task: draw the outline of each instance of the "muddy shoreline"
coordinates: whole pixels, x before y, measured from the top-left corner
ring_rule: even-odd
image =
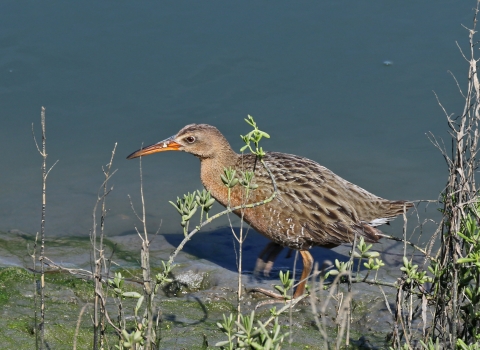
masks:
[[[230,227],[211,231],[199,232],[186,245],[175,261],[176,266],[173,272],[177,282],[164,288],[156,300],[162,311],[162,349],[189,349],[202,348],[204,334],[211,349],[215,343],[225,339],[215,325],[224,315],[236,310],[236,295],[237,277],[234,248]],[[32,267],[32,259],[30,255],[34,242],[34,236],[16,230],[0,233],[0,282],[3,286],[0,292],[0,298],[3,308],[0,332],[2,337],[13,343],[20,338],[33,345],[33,274],[27,269]],[[71,339],[55,339],[60,333],[53,330],[59,327],[73,330],[81,308],[90,300],[93,294],[90,282],[64,273],[47,277],[47,325],[53,332],[48,336],[55,349],[70,348]],[[393,323],[383,296],[377,287],[364,284],[354,284],[353,320],[350,338],[354,348],[384,348]],[[247,290],[254,287],[273,288],[273,284],[279,284],[278,271],[292,269],[295,257],[287,259],[285,249],[280,255],[269,278],[255,278],[252,273],[257,255],[268,241],[251,230],[244,246],[243,286]],[[288,338],[284,345],[284,349],[317,349],[322,340],[315,323],[309,300],[307,297],[292,313],[293,321],[290,329],[288,314],[280,317],[281,324],[292,333],[291,345]],[[89,237],[69,237],[46,239],[46,255],[58,264],[68,268],[90,269]],[[139,276],[140,240],[136,233],[106,238],[107,255],[114,251],[113,258],[118,269]],[[394,283],[401,274],[400,267],[403,254],[403,244],[385,240],[372,248],[380,253],[385,264],[377,277],[384,282]],[[158,269],[183,238],[183,234],[154,235],[151,245],[151,262],[154,269]],[[312,249],[312,255],[319,264],[347,260],[351,246],[345,245],[331,250],[316,248]],[[242,304],[244,312],[249,312],[260,302],[266,300],[263,296],[245,294]],[[91,329],[89,317],[83,317],[81,339],[87,347]],[[396,288],[384,287],[391,311],[394,307]],[[335,334],[335,312],[331,307],[327,312],[327,326]],[[271,305],[266,305],[256,310],[260,318],[269,318]],[[300,273],[301,263],[297,264],[297,277]],[[131,288],[142,290],[134,282]],[[72,332],[62,332],[71,336]],[[278,303],[277,309],[283,305]]]

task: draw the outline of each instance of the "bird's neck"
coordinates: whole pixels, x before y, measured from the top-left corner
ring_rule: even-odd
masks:
[[[225,206],[227,202],[228,191],[221,179],[221,175],[224,174],[224,169],[230,167],[234,168],[240,155],[236,154],[230,147],[227,149],[223,149],[212,158],[201,159],[201,179],[204,186],[211,194],[214,198]]]

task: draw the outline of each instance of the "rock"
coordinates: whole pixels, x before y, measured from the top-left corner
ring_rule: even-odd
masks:
[[[174,281],[170,283],[164,288],[164,292],[168,295],[175,295],[184,294],[189,292],[207,289],[210,287],[209,274],[208,272],[196,272],[192,270],[187,270],[176,275]]]

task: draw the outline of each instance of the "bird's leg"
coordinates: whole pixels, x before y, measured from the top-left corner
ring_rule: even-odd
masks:
[[[270,242],[262,251],[257,259],[256,265],[254,271],[254,275],[257,276],[262,272],[265,277],[268,277],[271,270],[273,266],[275,260],[279,253],[283,250],[282,246],[274,242]]]
[[[305,250],[306,251],[300,251],[301,256],[302,254],[303,269],[299,284],[296,289],[293,295],[293,299],[294,299],[303,295],[305,290],[305,286],[307,282],[308,277],[310,274],[313,266],[313,262],[314,262],[313,258],[309,252]],[[273,298],[278,299],[284,300],[284,296],[268,290],[261,288],[253,288],[250,292],[258,292]]]
[[[294,299],[304,294],[305,288],[305,286],[307,282],[308,277],[310,274],[313,266],[313,262],[314,262],[313,258],[309,252],[309,251],[304,250],[306,251],[299,251],[302,256],[303,265],[303,269],[302,274],[300,278],[300,282],[295,291],[295,292],[293,296]]]

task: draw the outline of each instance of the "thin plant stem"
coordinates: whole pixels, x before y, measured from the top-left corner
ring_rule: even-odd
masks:
[[[77,348],[77,344],[78,336],[80,328],[81,321],[82,317],[85,312],[86,308],[92,304],[86,303],[82,308],[80,312],[78,317],[76,326],[75,330],[73,346],[73,350],[76,350]]]
[[[106,206],[106,198],[113,189],[108,187],[108,180],[115,174],[116,170],[111,173],[111,169],[116,149],[117,143],[115,143],[110,160],[106,168],[101,167],[104,174],[104,180],[98,192],[92,215],[93,224],[91,233],[92,257],[92,272],[94,279],[94,286],[95,292],[93,318],[93,349],[101,349],[104,347],[105,335],[105,309],[106,305],[101,301],[105,301],[102,280],[103,282],[102,266],[107,273],[107,268],[105,258],[104,235],[105,221],[107,213]],[[101,204],[100,233],[100,238],[97,237],[97,221],[96,217],[97,209],[99,204]]]
[[[35,331],[37,348],[43,350],[45,343],[45,265],[44,261],[45,255],[45,231],[46,209],[46,184],[47,178],[50,172],[57,163],[58,159],[47,171],[46,162],[47,157],[46,148],[46,126],[45,107],[41,107],[41,114],[42,146],[41,150],[36,140],[32,123],[32,133],[35,144],[38,151],[42,157],[42,165],[41,169],[42,175],[42,199],[41,220],[40,241],[41,241],[39,261],[40,261],[40,323]],[[40,334],[40,340],[38,340],[38,334]]]

